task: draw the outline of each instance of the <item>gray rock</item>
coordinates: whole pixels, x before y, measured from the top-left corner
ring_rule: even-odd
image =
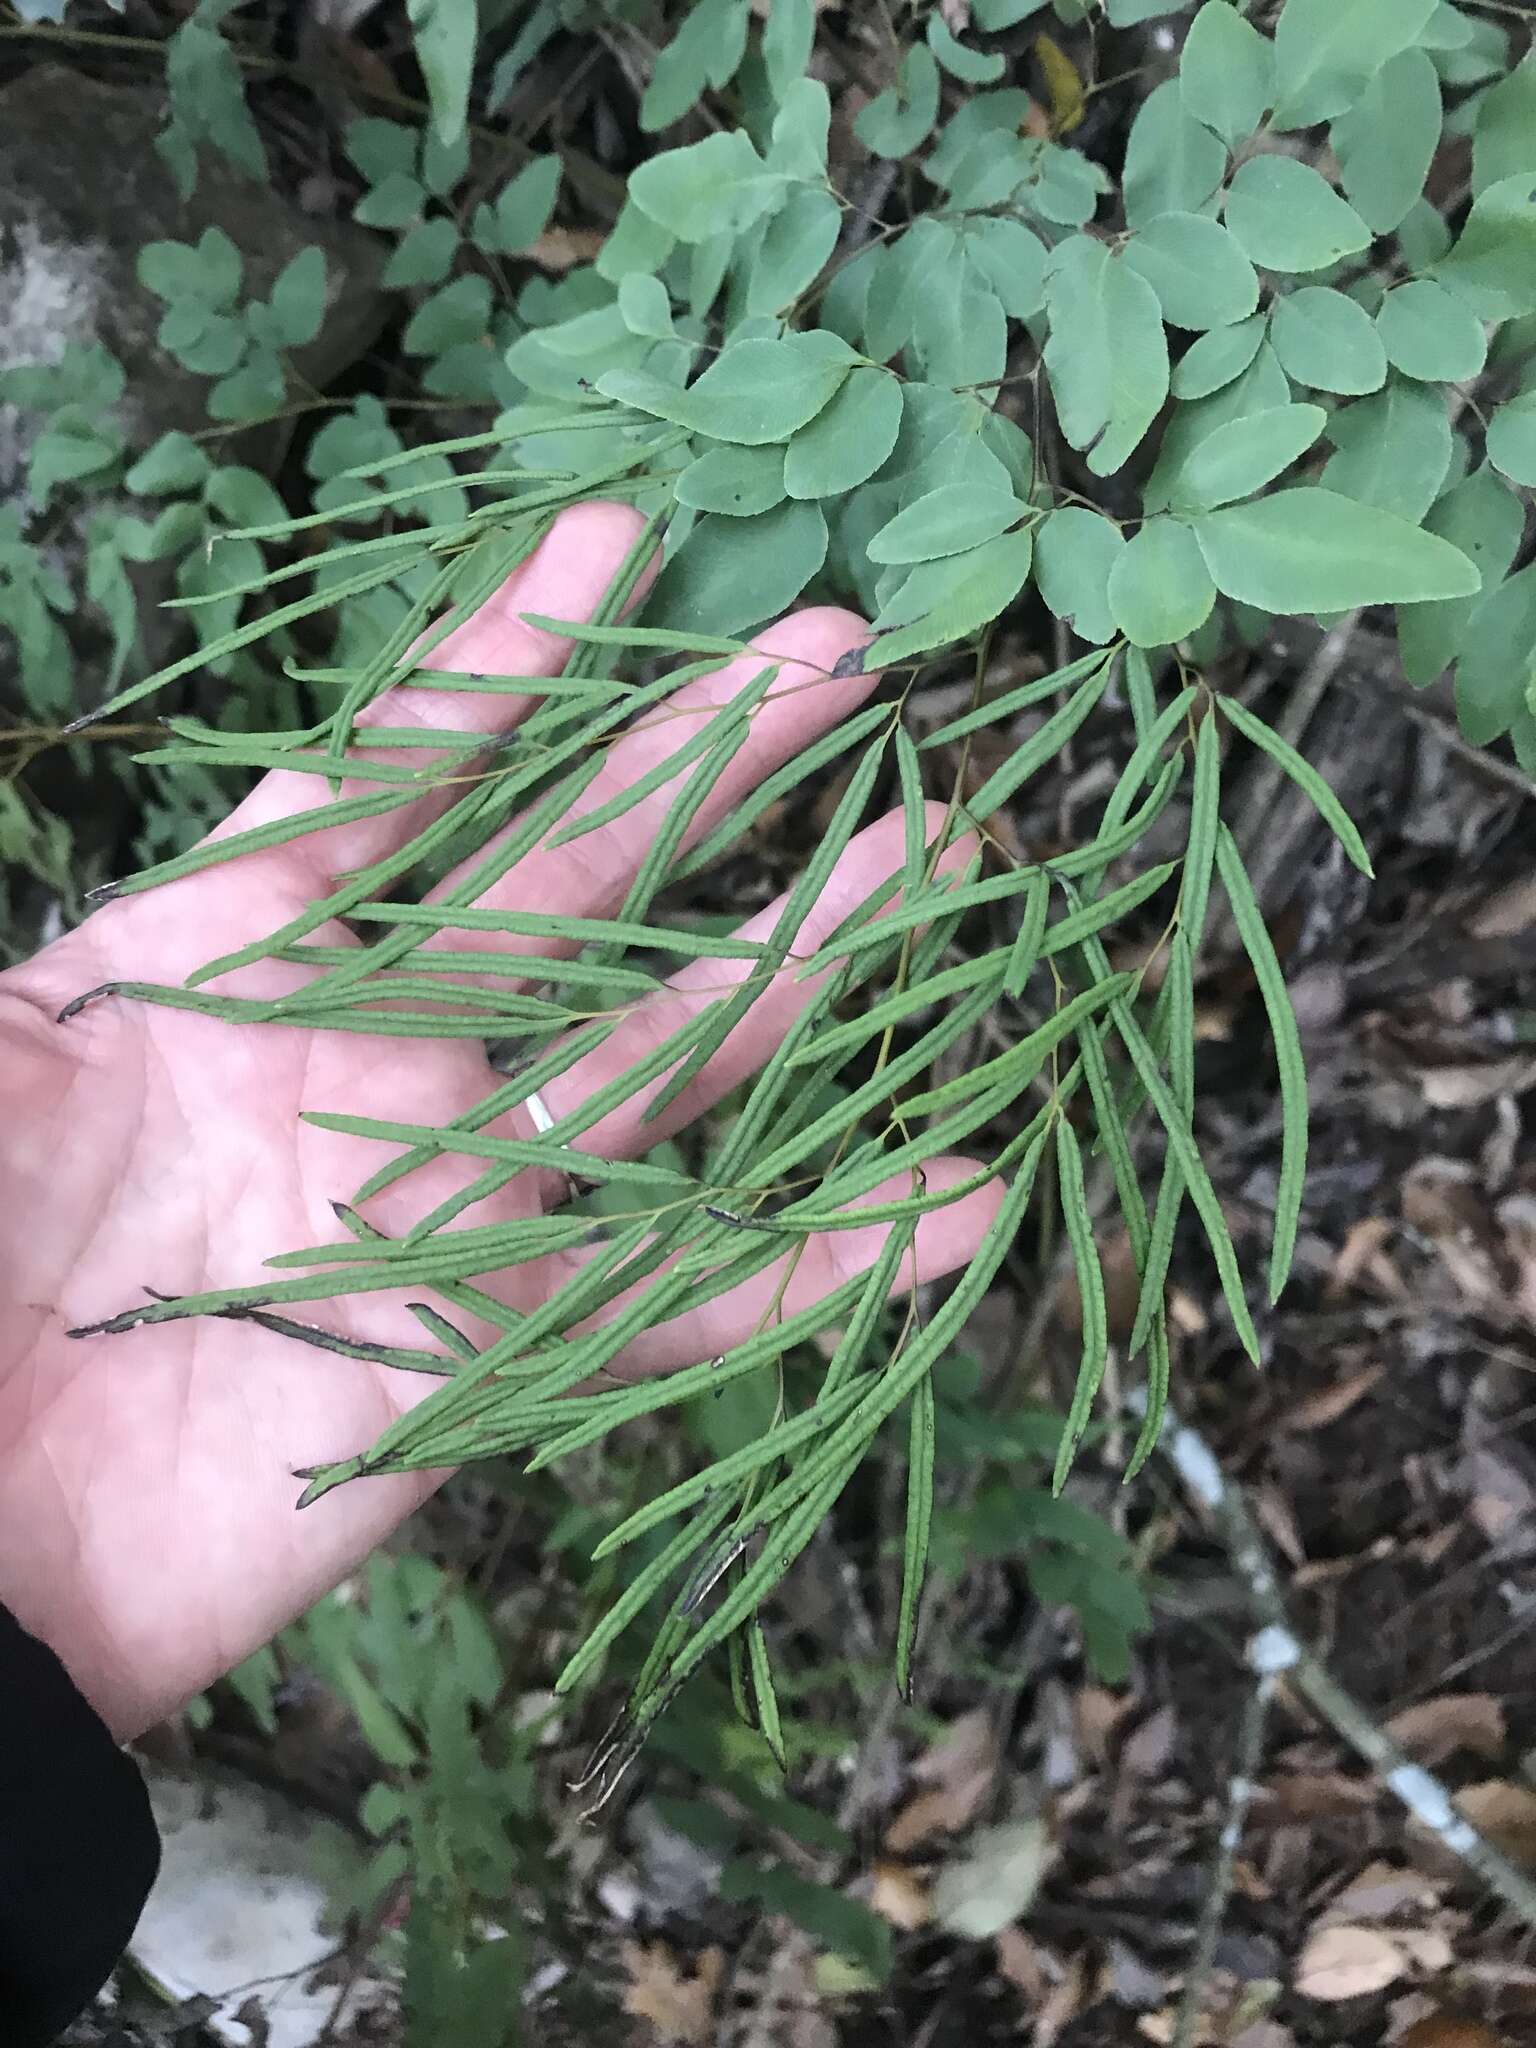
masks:
[[[302,248],[317,243],[327,256],[328,312],[320,336],[294,359],[305,379],[322,390],[371,344],[384,318],[382,243],[353,223],[306,215],[292,200],[237,173],[205,151],[194,195],[185,202],[153,142],[164,121],[164,99],[154,91],[92,79],[61,66],[43,65],[20,75],[0,92],[0,366],[56,362],[70,343],[106,345],[126,370],[134,441],[145,446],[170,428],[192,431],[206,424],[204,402],[211,380],[188,372],[155,345],[161,304],[137,282],[135,264],[142,244],[162,238],[194,243],[206,227],[221,226],[243,253],[250,293],[264,296],[282,266]],[[264,430],[245,436],[240,459],[271,464],[281,449],[280,437]],[[6,491],[6,456],[17,459],[14,417],[9,441],[0,423],[0,495]]]
[[[186,202],[153,143],[165,119],[165,97],[153,88],[100,81],[49,63],[19,74],[0,89],[0,367],[58,364],[69,347],[104,346],[123,366],[127,388],[117,410],[133,456],[170,430],[204,428],[210,379],[193,374],[156,346],[162,304],[138,283],[135,264],[142,245],[161,238],[194,243],[208,226],[222,227],[244,256],[246,296],[266,297],[282,265],[312,243],[326,254],[328,311],[314,344],[294,353],[294,368],[323,391],[377,338],[388,307],[380,282],[387,245],[350,221],[306,214],[294,200],[204,153],[194,194]],[[0,813],[0,851],[15,883],[0,879],[0,957],[25,951],[58,919],[61,892],[57,818],[68,822],[62,853],[80,887],[134,823],[137,791],[101,758],[85,767],[52,749],[29,771],[30,808],[14,795]],[[42,415],[0,404],[0,512],[20,513],[23,532],[78,601],[73,615],[54,623],[63,636],[57,704],[63,714],[101,701],[106,688],[110,633],[85,597],[84,517],[101,499],[99,483],[59,494],[42,518],[26,498],[26,456]],[[170,659],[186,638],[180,615],[160,608],[172,585],[172,561],[130,568],[138,602],[139,644],[127,680]],[[218,443],[222,459],[274,474],[294,429],[286,424],[240,429]],[[27,715],[11,634],[0,621],[0,707]],[[47,861],[32,850],[30,833],[54,848]],[[152,515],[158,506],[135,501],[134,509]]]

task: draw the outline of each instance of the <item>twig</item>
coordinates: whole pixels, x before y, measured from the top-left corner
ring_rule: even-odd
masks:
[[[1265,1667],[1261,1637],[1255,1637],[1249,1647],[1249,1660],[1255,1671],[1255,1682],[1239,1728],[1224,1817],[1201,1910],[1195,1944],[1184,1982],[1172,2048],[1194,2048],[1204,1989],[1212,1971],[1217,1945],[1232,1891],[1236,1854],[1250,1805],[1260,1761],[1269,1708],[1277,1682],[1275,1672]]]
[[[1211,1516],[1246,1587],[1260,1629],[1248,1649],[1254,1670],[1282,1675],[1319,1716],[1372,1767],[1409,1812],[1526,1924],[1536,1928],[1536,1884],[1459,1811],[1441,1781],[1417,1764],[1372,1719],[1368,1712],[1335,1680],[1312,1649],[1293,1631],[1266,1545],[1240,1486],[1226,1477],[1204,1441],[1169,1410],[1160,1444],[1190,1496]],[[1127,1403],[1134,1409],[1143,1405],[1143,1398],[1134,1392]]]

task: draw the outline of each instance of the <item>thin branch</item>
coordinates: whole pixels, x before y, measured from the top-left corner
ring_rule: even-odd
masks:
[[[1185,1979],[1172,2048],[1194,2048],[1204,1989],[1212,1971],[1217,1945],[1232,1891],[1236,1856],[1251,1800],[1260,1763],[1269,1710],[1277,1680],[1273,1671],[1265,1667],[1261,1638],[1255,1637],[1249,1646],[1249,1662],[1255,1665],[1255,1681],[1239,1728],[1224,1817],[1201,1910],[1195,1946]]]
[[[1169,1412],[1160,1444],[1189,1495],[1210,1517],[1243,1581],[1260,1628],[1249,1647],[1249,1662],[1259,1674],[1281,1675],[1329,1726],[1365,1760],[1410,1813],[1527,1925],[1536,1927],[1536,1883],[1455,1807],[1449,1791],[1435,1776],[1414,1762],[1333,1677],[1316,1654],[1293,1630],[1266,1544],[1240,1486],[1226,1477],[1203,1438]],[[1144,1403],[1139,1391],[1128,1398],[1133,1410]]]

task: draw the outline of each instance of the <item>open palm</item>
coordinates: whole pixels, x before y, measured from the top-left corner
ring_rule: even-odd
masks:
[[[342,871],[373,861],[422,822],[401,813],[322,831],[116,903],[0,981],[0,1599],[52,1646],[117,1733],[135,1733],[237,1662],[349,1571],[432,1487],[431,1475],[376,1477],[339,1489],[299,1516],[293,1469],[358,1451],[435,1382],[296,1345],[249,1323],[200,1319],[75,1340],[68,1333],[142,1300],[145,1287],[178,1294],[252,1283],[273,1251],[337,1236],[332,1207],[382,1162],[378,1146],[301,1123],[315,1109],[442,1126],[483,1098],[494,1079],[476,1042],[397,1040],[244,1025],[109,999],[56,1023],[69,999],[110,980],[170,981],[289,920]],[[570,512],[489,605],[434,652],[431,666],[530,676],[558,669],[566,649],[519,614],[577,619],[592,612],[636,536],[635,515],[611,505]],[[871,681],[828,674],[864,629],[850,613],[805,611],[760,638],[782,660],[781,681],[694,826],[702,833],[772,768],[848,712]],[[484,899],[496,907],[595,917],[616,907],[670,797],[665,787],[615,821],[555,851],[534,850]],[[768,987],[689,1092],[641,1131],[644,1091],[582,1136],[584,1147],[619,1157],[684,1124],[763,1062],[814,985],[785,977]],[[695,963],[544,1093],[557,1118],[638,1057],[732,970],[715,959]],[[663,1327],[625,1356],[628,1368],[655,1371],[712,1354],[749,1333],[774,1297],[774,1272]],[[814,942],[901,864],[901,820],[875,824],[849,846],[804,934]],[[388,698],[387,722],[503,730],[529,705],[505,696],[442,698],[414,688]],[[875,1259],[883,1232],[878,1226],[816,1240],[797,1268],[784,1307],[810,1302]],[[918,1240],[918,1273],[929,1278],[965,1262],[994,1210],[986,1191],[925,1218]],[[595,807],[679,745],[676,721],[629,733],[582,801]],[[460,1169],[444,1161],[406,1178],[369,1206],[370,1221],[394,1234],[443,1197]],[[349,1336],[400,1344],[420,1337],[395,1297],[372,1294],[335,1303],[332,1326]],[[316,778],[271,775],[223,828],[227,832],[324,800]],[[680,688],[673,706],[715,707],[761,666],[745,663]],[[545,1175],[516,1180],[475,1221],[529,1214],[550,1197]],[[521,1308],[563,1275],[527,1265],[485,1284]],[[230,978],[231,993],[268,995],[289,986],[295,970],[266,964]],[[957,1159],[928,1167],[930,1189],[971,1170]],[[491,1128],[526,1136],[525,1110]],[[772,908],[744,929],[767,932]]]

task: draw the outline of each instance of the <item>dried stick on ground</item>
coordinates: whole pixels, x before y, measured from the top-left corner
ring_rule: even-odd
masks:
[[[1204,1988],[1208,1982],[1233,1885],[1236,1852],[1242,1836],[1260,1762],[1269,1709],[1278,1676],[1265,1662],[1267,1647],[1262,1633],[1249,1643],[1249,1662],[1255,1673],[1255,1682],[1240,1725],[1226,1799],[1226,1809],[1202,1906],[1194,1950],[1185,1977],[1172,2048],[1195,2048]]]
[[[1190,1497],[1206,1511],[1226,1546],[1261,1625],[1248,1654],[1255,1670],[1285,1676],[1292,1688],[1370,1765],[1415,1818],[1529,1926],[1536,1927],[1536,1884],[1454,1806],[1448,1791],[1433,1775],[1414,1762],[1341,1685],[1293,1630],[1265,1542],[1240,1486],[1225,1476],[1206,1443],[1169,1410],[1160,1443]]]

